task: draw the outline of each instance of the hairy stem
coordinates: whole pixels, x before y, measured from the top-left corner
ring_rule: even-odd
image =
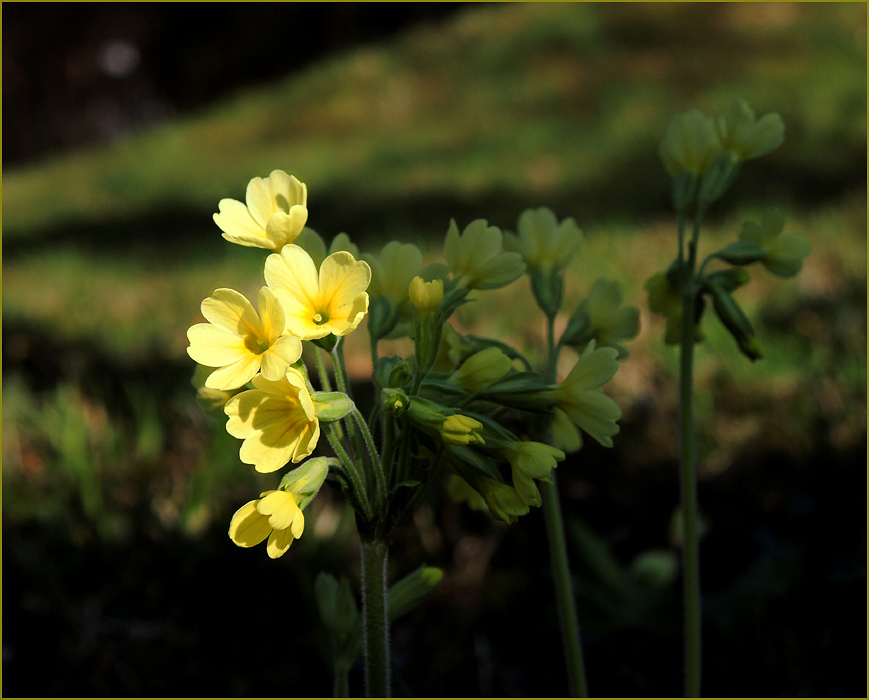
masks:
[[[390,697],[389,635],[386,584],[386,569],[388,550],[387,543],[376,540],[361,542],[362,586],[363,600],[365,675],[367,697]]]

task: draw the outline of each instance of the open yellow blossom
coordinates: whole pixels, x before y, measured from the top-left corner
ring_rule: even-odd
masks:
[[[671,176],[675,177],[685,171],[691,172],[700,177],[704,175],[712,162],[722,151],[721,141],[716,131],[713,120],[695,109],[672,117],[667,127],[665,135],[659,146],[659,153],[666,169]]]
[[[293,242],[303,229],[308,216],[306,186],[296,178],[280,170],[275,170],[266,178],[255,177],[249,182],[246,192],[246,205],[234,199],[222,199],[219,203],[219,213],[213,215],[214,221],[222,231],[225,239],[243,246],[264,248],[278,251],[285,245]]]
[[[595,348],[595,342],[591,341],[565,380],[559,384],[553,394],[558,402],[557,407],[574,425],[580,428],[605,447],[613,447],[612,437],[620,430],[616,422],[621,416],[621,412],[614,400],[605,395],[601,388],[618,370],[619,364],[616,358],[619,353],[613,347]]]
[[[753,111],[744,99],[736,98],[724,114],[716,114],[713,120],[716,132],[721,142],[723,149],[730,152],[736,160],[744,161],[760,157],[773,151],[783,143],[785,127],[780,115],[772,112],[757,120]]]
[[[582,232],[573,218],[569,217],[559,223],[553,211],[545,206],[537,209],[526,209],[520,214],[517,224],[517,235],[510,232],[504,232],[504,250],[519,252],[531,273],[539,269],[546,271],[563,269],[570,262],[582,241]]]
[[[229,536],[236,545],[243,547],[253,547],[268,538],[267,549],[268,556],[273,559],[279,558],[288,550],[294,540],[301,537],[304,527],[304,516],[293,493],[285,491],[265,491],[260,498],[249,502],[236,511],[231,520],[229,531]]]
[[[230,390],[243,386],[260,371],[266,379],[278,380],[286,373],[289,366],[300,358],[302,347],[299,339],[284,333],[285,321],[284,312],[271,290],[263,286],[258,295],[259,317],[249,301],[241,293],[221,287],[201,303],[201,312],[209,322],[194,325],[186,332],[191,345],[186,349],[191,358],[202,365],[219,368],[208,376],[203,385],[209,389]]]
[[[520,277],[527,268],[518,252],[501,252],[503,234],[498,226],[489,226],[485,219],[478,219],[468,224],[460,236],[456,222],[452,220],[445,238],[444,249],[444,257],[459,286],[474,289],[496,289],[506,286]]]
[[[223,409],[228,418],[226,429],[233,436],[244,440],[239,454],[242,462],[253,465],[258,472],[267,473],[278,470],[290,461],[298,462],[310,455],[317,445],[320,432],[319,421],[303,375],[291,366],[286,375],[278,381],[270,381],[259,375],[252,380],[256,389],[244,391],[231,398]]]
[[[367,263],[357,260],[348,252],[340,251],[327,256],[318,271],[310,255],[297,245],[288,245],[278,254],[270,255],[266,260],[264,274],[267,285],[273,290],[285,313],[287,331],[304,340],[318,339],[330,334],[342,336],[354,331],[368,310],[369,297],[366,291],[371,279],[371,272]]]

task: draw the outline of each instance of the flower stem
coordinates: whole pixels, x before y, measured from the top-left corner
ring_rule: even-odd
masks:
[[[338,662],[337,660],[334,665],[334,680],[333,697],[338,698],[349,698],[349,666],[344,661]]]
[[[544,515],[550,550],[550,555],[565,656],[568,673],[570,697],[588,697],[588,693],[575,599],[573,593],[563,522],[554,471],[550,476],[554,483],[539,482],[543,505]]]
[[[570,697],[588,697],[587,685],[578,618],[569,564],[563,520],[554,472],[549,475],[553,483],[539,482],[542,497],[545,523],[549,543],[553,577],[569,683]],[[558,353],[559,349],[554,336],[554,316],[547,316],[547,341],[548,349],[547,378],[550,383],[554,383],[556,379]]]
[[[368,697],[390,697],[390,675],[386,581],[386,569],[388,550],[387,544],[381,540],[361,542],[361,557],[363,604],[366,693]]]
[[[681,490],[683,533],[683,578],[685,666],[685,697],[699,697],[701,684],[701,602],[699,576],[699,548],[697,514],[696,442],[693,405],[693,364],[695,340],[695,326],[696,286],[694,276],[701,213],[698,211],[689,248],[689,258],[682,272],[682,321],[680,331],[680,379],[679,386],[680,404],[679,419]]]

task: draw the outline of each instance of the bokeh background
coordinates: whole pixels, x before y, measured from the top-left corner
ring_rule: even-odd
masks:
[[[568,272],[566,314],[600,275],[618,280],[641,315],[642,331],[608,390],[623,408],[622,430],[612,451],[591,444],[558,467],[592,693],[603,696],[679,695],[681,669],[675,349],[662,346],[663,320],[648,314],[643,282],[671,261],[676,245],[667,178],[656,147],[672,114],[694,107],[712,113],[742,95],[760,114],[777,110],[787,126],[786,143],[775,153],[745,166],[735,187],[709,214],[704,246],[708,252],[733,239],[743,220],[770,205],[786,208],[788,229],[805,232],[814,248],[798,278],[781,282],[759,268],[738,295],[756,329],[766,357],[750,364],[714,318],[706,318],[697,364],[706,695],[719,696],[866,696],[866,7],[864,3],[484,4],[76,4],[3,4],[3,693],[7,696],[321,696],[332,692],[326,650],[312,600],[313,578],[323,570],[358,580],[357,544],[351,515],[339,495],[325,489],[308,509],[306,534],[281,561],[234,547],[225,534],[232,511],[275,481],[239,463],[237,442],[195,402],[185,330],[199,319],[199,302],[218,286],[258,289],[264,253],[227,244],[210,218],[222,196],[242,199],[247,180],[281,167],[309,185],[309,224],[328,239],[343,230],[368,251],[394,238],[415,242],[435,261],[451,216],[462,225],[477,217],[511,230],[520,211],[545,204],[584,227],[584,247]],[[394,581],[423,563],[443,567],[445,578],[426,603],[392,627],[397,694],[424,696],[564,696],[566,688],[541,512],[509,527],[450,503],[436,486],[392,547],[389,570]],[[539,357],[544,332],[524,279],[459,310],[457,329],[504,339]],[[351,337],[350,364],[361,393],[370,368],[364,327]],[[362,693],[360,666],[351,673],[352,693]]]

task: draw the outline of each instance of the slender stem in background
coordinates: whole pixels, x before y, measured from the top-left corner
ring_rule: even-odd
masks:
[[[363,478],[353,460],[346,451],[341,438],[338,433],[338,422],[329,425],[326,431],[326,435],[329,442],[343,466],[352,484],[354,493],[359,500],[367,517],[370,518],[372,514],[371,508]]]
[[[373,474],[375,482],[375,492],[377,497],[375,501],[376,507],[385,508],[386,504],[387,480],[379,453],[363,416],[355,406],[351,410],[351,416],[360,434],[366,450],[367,460],[373,467]]]
[[[331,384],[322,355],[325,351],[318,347],[314,346],[315,361],[321,386],[321,390],[325,392],[332,392]]]
[[[366,483],[369,487],[375,478],[371,461],[367,456],[362,437],[354,421],[348,419],[346,426],[352,445],[354,456],[359,461],[366,478]],[[351,389],[343,353],[343,337],[339,337],[332,351],[332,356],[336,381],[338,389],[352,399]]]
[[[699,547],[697,510],[696,442],[693,405],[693,363],[695,340],[695,314],[696,286],[694,277],[697,247],[702,212],[699,207],[689,248],[689,259],[682,271],[682,321],[680,331],[680,382],[679,386],[680,406],[679,418],[681,491],[683,530],[683,576],[685,667],[685,697],[700,697],[701,677],[701,602],[699,576]]]
[[[334,675],[334,680],[333,697],[338,698],[349,698],[349,673],[350,667],[344,662],[335,662],[333,671]]]
[[[363,605],[366,693],[368,697],[390,697],[390,676],[386,579],[386,569],[388,550],[387,543],[380,541],[363,541],[360,546],[361,552]]]
[[[588,693],[577,612],[568,557],[563,520],[554,471],[550,476],[552,483],[539,482],[543,505],[545,523],[548,537],[559,619],[568,674],[570,697],[588,697]],[[558,351],[554,337],[554,317],[547,317],[548,359],[547,378],[550,383],[555,383]]]

